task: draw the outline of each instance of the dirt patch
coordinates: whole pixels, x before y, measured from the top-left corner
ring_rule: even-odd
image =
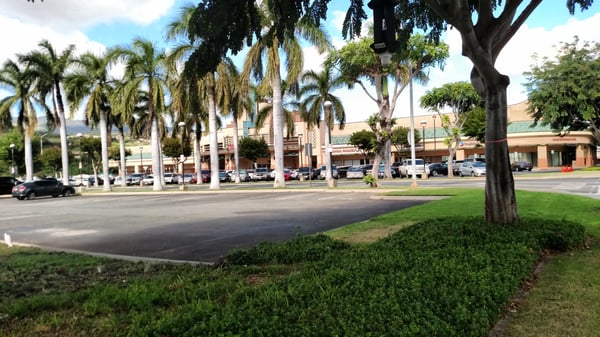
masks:
[[[405,228],[411,224],[400,224],[398,225],[388,226],[384,227],[371,229],[367,231],[355,233],[341,238],[344,241],[355,244],[366,243],[371,243],[375,242],[380,239],[387,237]]]

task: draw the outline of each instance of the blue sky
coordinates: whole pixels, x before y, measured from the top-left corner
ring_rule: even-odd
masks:
[[[179,8],[191,1],[177,0],[85,0],[48,0],[32,3],[25,0],[8,0],[0,10],[0,45],[4,46],[0,52],[0,63],[18,53],[24,53],[34,49],[40,40],[48,39],[58,51],[70,44],[76,44],[78,53],[88,50],[100,52],[107,47],[129,43],[137,35],[160,44],[164,43],[164,28],[177,14]],[[533,53],[548,56],[556,55],[555,46],[562,41],[571,42],[576,34],[581,40],[598,41],[597,24],[600,20],[600,5],[594,4],[591,9],[583,13],[577,10],[574,16],[570,16],[563,1],[544,0],[501,54],[497,63],[498,70],[512,78],[508,94],[509,104],[521,102],[527,97],[521,84],[525,81],[521,73],[530,69]],[[443,70],[430,69],[430,82],[425,86],[415,86],[416,99],[426,91],[449,82],[468,80],[471,65],[469,60],[460,55],[460,38],[455,31],[450,31],[445,41],[450,45],[451,56]],[[356,88],[351,91],[344,89],[335,93],[344,100],[348,122],[363,121],[376,110],[376,106],[361,89]],[[341,25],[348,1],[332,0],[325,26],[337,47],[342,46]],[[317,54],[314,49],[306,48],[305,53],[305,68],[317,69],[324,57]],[[408,93],[402,93],[394,116],[403,117],[408,114]],[[429,113],[417,108],[416,115]],[[7,94],[0,89],[0,97]]]

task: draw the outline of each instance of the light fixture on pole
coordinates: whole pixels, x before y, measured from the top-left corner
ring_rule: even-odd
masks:
[[[185,190],[185,183],[184,164],[185,160],[184,147],[184,134],[185,122],[182,121],[178,123],[178,126],[180,130],[181,138],[181,154],[180,158],[181,168],[181,182],[182,180],[181,186],[181,190]]]
[[[49,134],[46,133],[40,136],[40,154],[43,154],[43,138]]]
[[[16,171],[14,161],[14,150],[16,146],[14,143],[11,143],[9,146],[11,153],[11,171],[13,178],[15,177],[16,173]]]
[[[80,179],[80,186],[84,187],[83,186],[82,171],[82,152],[81,141],[82,133],[77,133],[78,140],[79,154],[79,163],[78,163]]]
[[[396,38],[396,29],[398,25],[398,21],[395,19],[394,8],[396,5],[394,0],[372,0],[366,5],[373,10],[374,43],[370,46],[380,59],[382,66],[386,66],[391,64],[392,53],[400,46]]]
[[[436,114],[432,115],[433,123],[433,137],[434,153],[436,150],[436,118]]]
[[[140,154],[139,156],[140,162],[138,170],[138,173],[141,173],[142,167],[143,167],[142,156],[143,147],[141,145],[139,148]],[[140,186],[143,186],[143,175],[140,179]]]

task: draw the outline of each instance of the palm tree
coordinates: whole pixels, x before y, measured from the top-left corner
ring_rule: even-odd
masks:
[[[326,179],[329,186],[333,186],[334,182],[332,174],[332,170],[331,155],[329,151],[330,145],[330,137],[335,121],[338,120],[340,130],[344,128],[346,118],[344,108],[340,99],[332,94],[334,90],[340,88],[346,84],[345,80],[339,74],[334,76],[332,64],[326,63],[322,71],[318,73],[312,70],[305,72],[302,76],[302,82],[305,83],[300,92],[304,98],[300,109],[303,113],[303,118],[307,124],[308,129],[315,125],[320,125],[320,121],[321,111],[323,111],[324,119],[323,123],[325,128],[324,138],[326,161]]]
[[[152,190],[159,191],[163,190],[163,185],[160,178],[162,175],[162,170],[159,126],[162,114],[165,110],[165,98],[167,91],[167,79],[165,61],[166,56],[164,51],[157,49],[150,41],[139,38],[135,38],[129,48],[116,48],[109,53],[115,59],[121,59],[125,64],[125,81],[127,81],[125,86],[124,99],[128,99],[122,103],[128,106],[127,111],[134,111],[135,107],[139,104],[139,97],[138,93],[141,88],[145,88],[147,92],[145,111],[147,116],[139,116],[147,118],[151,132],[152,170],[155,178]]]
[[[108,157],[108,116],[112,110],[108,99],[110,87],[108,83],[108,67],[110,62],[110,58],[106,56],[98,56],[89,52],[82,55],[73,62],[78,68],[65,78],[65,85],[67,94],[67,98],[70,103],[72,113],[77,110],[82,103],[85,105],[86,123],[90,124],[92,128],[98,126],[100,130],[101,144],[101,153],[102,167],[104,179],[103,188],[104,191],[111,191],[109,178],[107,178],[109,174]]]
[[[43,101],[36,96],[37,93],[34,89],[35,74],[26,69],[22,69],[20,65],[12,60],[8,60],[4,64],[0,72],[0,87],[4,87],[13,92],[13,95],[9,95],[0,100],[0,116],[8,115],[10,118],[12,109],[17,110],[17,129],[24,137],[25,168],[27,181],[33,180],[33,170],[32,139],[37,124],[37,120],[35,108],[36,105],[41,106],[50,118],[47,120],[52,121],[52,115],[50,111]]]
[[[286,82],[291,84],[296,82],[303,68],[302,49],[299,42],[301,37],[317,47],[322,54],[332,47],[325,33],[306,16],[300,19],[297,25],[291,29],[280,27],[276,24],[281,20],[279,14],[269,10],[276,7],[272,6],[272,0],[265,0],[259,4],[262,15],[262,24],[264,28],[261,36],[248,52],[242,74],[243,81],[248,84],[251,73],[261,81],[260,86],[262,92],[268,92],[267,88],[272,88],[273,126],[276,177],[274,183],[274,187],[285,187],[285,181],[283,173],[284,165],[283,133],[284,129],[282,80],[281,71],[282,59],[279,52],[285,53],[287,75]],[[267,60],[267,66],[263,74],[263,59]]]
[[[31,70],[36,78],[36,89],[41,95],[45,97],[49,95],[52,103],[56,123],[58,124],[60,133],[63,176],[63,184],[69,184],[69,162],[66,121],[63,97],[61,88],[67,71],[72,61],[72,56],[75,49],[74,45],[68,46],[62,53],[58,54],[48,40],[42,40],[38,45],[41,49],[28,54],[19,56],[20,61],[27,65]]]
[[[234,164],[235,169],[234,174],[235,183],[240,183],[239,170],[239,152],[238,145],[239,141],[238,126],[238,121],[244,112],[251,111],[253,103],[249,97],[243,93],[241,83],[240,74],[229,58],[223,63],[226,67],[226,73],[220,75],[217,84],[217,97],[219,108],[222,115],[230,115],[232,118],[233,142]]]
[[[220,189],[219,172],[218,143],[217,132],[220,123],[217,114],[217,90],[221,90],[230,82],[229,77],[231,62],[225,58],[217,67],[216,72],[210,72],[199,78],[196,71],[197,62],[204,62],[193,57],[199,43],[181,43],[175,47],[169,57],[170,68],[175,68],[179,62],[187,58],[182,76],[188,87],[196,90],[189,90],[189,103],[188,108],[204,106],[208,114],[211,178],[210,189]],[[174,39],[181,36],[187,31],[190,18],[195,10],[194,6],[181,7],[180,16],[168,25],[167,38]],[[200,124],[197,113],[205,110],[185,109],[183,104],[177,103],[181,117],[179,121],[191,120],[195,121],[197,140],[199,146]],[[185,91],[178,91],[176,99],[181,100]],[[225,99],[223,107],[228,111],[229,101]],[[187,111],[192,112],[192,116],[184,117]],[[198,181],[201,181],[201,174],[199,169]],[[197,97],[193,97],[192,93],[198,93]]]

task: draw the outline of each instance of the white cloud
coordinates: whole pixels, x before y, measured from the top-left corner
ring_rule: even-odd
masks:
[[[149,24],[164,15],[174,5],[174,0],[149,0],[139,1],[129,0],[125,1],[121,0],[59,0],[37,1],[33,3],[21,0],[4,1],[2,8],[3,16],[12,18],[16,18],[26,25],[36,25],[49,27],[55,30],[66,32],[92,26],[100,23],[105,24],[120,20],[134,22],[140,24]]]

